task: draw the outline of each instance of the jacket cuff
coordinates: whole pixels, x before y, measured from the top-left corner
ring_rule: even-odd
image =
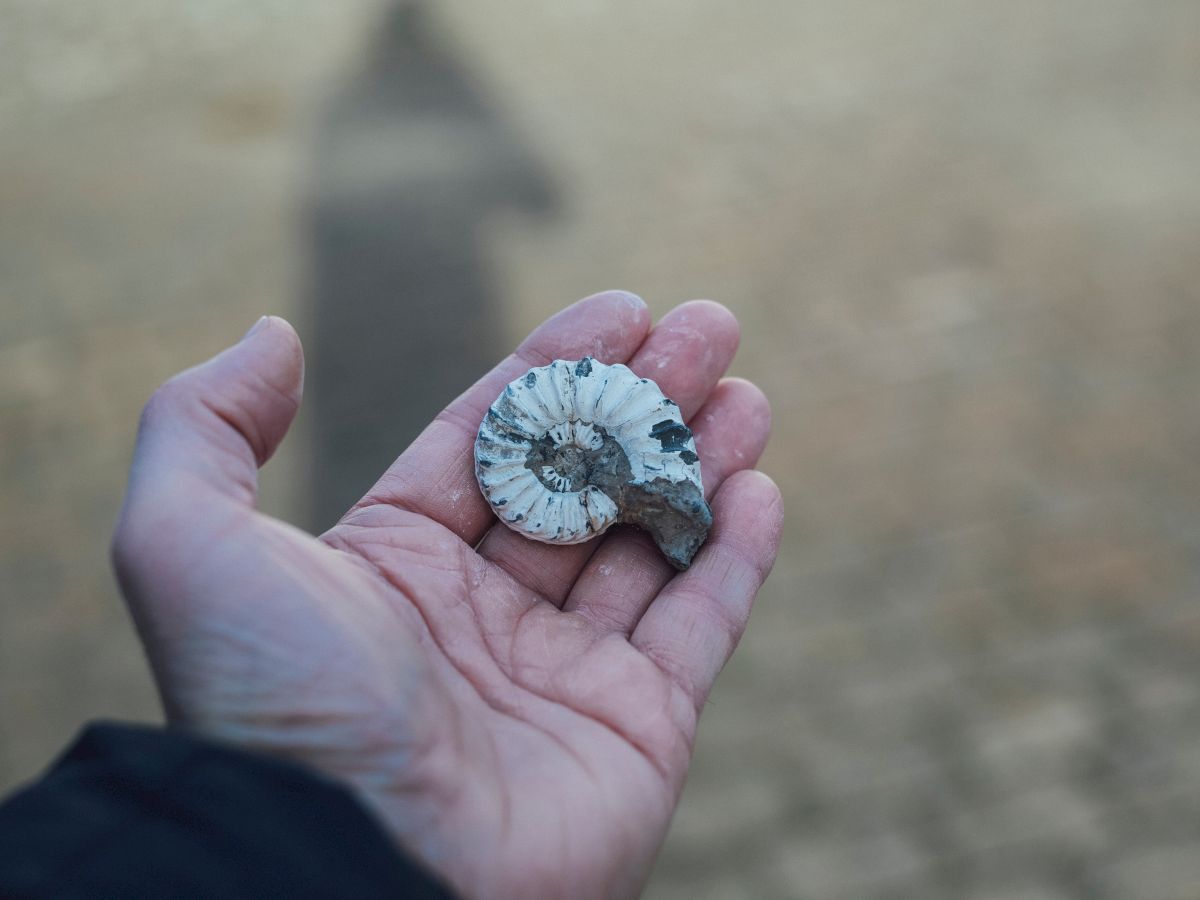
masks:
[[[452,894],[399,850],[349,788],[299,764],[237,750],[182,731],[135,725],[99,723],[87,726],[73,744],[39,781],[12,796],[0,808],[0,895],[7,897],[103,898],[220,897],[354,898],[358,897],[451,898]]]

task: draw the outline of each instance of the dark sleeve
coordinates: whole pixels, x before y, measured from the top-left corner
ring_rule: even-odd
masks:
[[[90,725],[41,780],[9,798],[0,808],[0,897],[7,898],[248,898],[451,898],[451,894],[399,852],[349,789],[300,766],[227,748],[178,731],[111,724]]]

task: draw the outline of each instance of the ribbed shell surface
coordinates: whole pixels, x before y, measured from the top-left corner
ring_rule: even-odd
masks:
[[[548,436],[557,447],[569,445],[595,450],[603,444],[597,426],[618,443],[628,459],[634,483],[663,479],[670,482],[692,481],[703,495],[700,469],[692,435],[683,422],[677,404],[666,398],[653,381],[639,377],[623,364],[608,365],[586,358],[576,361],[556,360],[545,367],[535,368],[508,385],[488,411],[478,433],[475,449],[476,473],[482,493],[503,523],[533,539],[548,543],[575,544],[604,533],[619,517],[618,505],[603,491],[589,483],[578,490],[556,489],[568,484],[551,470],[541,474],[557,488],[549,487],[527,464],[534,445]]]

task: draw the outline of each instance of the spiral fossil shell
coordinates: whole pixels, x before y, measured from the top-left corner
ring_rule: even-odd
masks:
[[[646,528],[673,566],[686,569],[711,527],[711,512],[704,499],[699,462],[691,432],[683,422],[677,404],[666,398],[652,380],[640,378],[622,364],[607,365],[587,357],[577,361],[558,360],[530,371],[507,386],[488,411],[480,427],[475,446],[476,474],[482,493],[503,523],[532,539],[553,544],[578,544],[601,534],[617,521]]]

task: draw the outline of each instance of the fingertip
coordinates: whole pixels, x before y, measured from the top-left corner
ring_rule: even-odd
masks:
[[[291,324],[278,316],[264,316],[236,343],[206,361],[171,377],[154,392],[143,410],[139,431],[139,443],[144,439],[147,447],[169,446],[170,450],[157,456],[163,463],[190,454],[200,460],[214,441],[235,433],[249,450],[255,465],[261,466],[271,456],[286,433],[299,408],[303,389],[304,363],[300,339]],[[230,429],[210,427],[214,417]],[[240,480],[248,485],[253,479],[244,477]]]
[[[773,414],[769,398],[759,386],[750,380],[735,376],[721,378],[715,393],[719,392],[725,400],[733,402],[754,425],[755,430],[769,436],[772,426]]]
[[[287,320],[279,316],[265,315],[248,332],[240,343],[231,349],[237,350],[248,345],[254,352],[256,365],[273,388],[298,403],[303,386],[305,363],[302,342],[294,326]]]
[[[770,569],[780,542],[784,515],[783,497],[779,488],[770,475],[755,469],[746,469],[731,474],[721,486],[713,500],[714,527],[718,538],[736,536],[741,540],[750,540],[757,554],[761,556],[763,569]]]
[[[767,398],[755,384],[740,378],[725,378],[715,387],[705,404],[690,421],[708,492],[714,495],[727,477],[737,471],[752,468],[756,465],[770,438],[771,412]]]
[[[703,298],[686,301],[678,305],[675,309],[700,312],[715,319],[725,319],[737,326],[737,319],[734,313],[724,304],[715,300]]]
[[[689,300],[677,306],[663,317],[663,321],[670,317],[680,324],[690,321],[690,323],[716,338],[727,341],[735,350],[740,341],[741,327],[736,315],[727,307],[719,302],[707,299]]]
[[[738,326],[731,313],[719,304],[708,301],[689,301],[673,308],[657,321],[629,365],[640,376],[652,379],[663,393],[677,404],[685,421],[689,421],[706,401],[735,355],[739,336]]]
[[[637,295],[622,290],[608,290],[587,297],[558,312],[533,331],[518,347],[517,356],[543,366],[556,358],[571,359],[590,356],[607,363],[623,363],[629,358],[649,332],[651,319],[647,304]]]
[[[298,345],[300,340],[295,328],[288,320],[280,316],[274,315],[266,315],[260,320],[261,330],[265,332],[275,332],[286,335]],[[255,328],[258,329],[260,326],[256,324]]]
[[[717,502],[721,502],[720,496],[725,494],[736,495],[739,503],[757,505],[764,509],[769,508],[773,511],[782,512],[782,494],[776,482],[766,473],[756,469],[745,469],[730,475],[719,493]]]
[[[563,313],[579,308],[587,308],[589,315],[596,314],[608,316],[621,323],[623,327],[642,332],[643,337],[649,330],[652,320],[648,305],[638,294],[618,289],[610,289],[588,296],[569,307]]]
[[[302,354],[302,345],[301,340],[295,328],[289,321],[282,317],[274,315],[265,315],[250,329],[242,339],[242,343],[260,343],[268,342],[272,345],[277,346],[286,352],[297,354]]]
[[[625,305],[632,310],[639,310],[648,312],[648,307],[645,301],[635,293],[621,289],[610,289],[598,292],[582,299],[579,303],[588,303],[602,299],[606,302],[613,302]]]
[[[657,358],[650,375],[658,374],[664,364],[685,370],[676,376],[685,389],[676,391],[684,396],[671,397],[683,406],[700,404],[732,361],[737,351],[740,340],[740,326],[735,316],[724,305],[708,300],[692,300],[674,307],[655,324],[645,347],[653,349],[652,356]]]

